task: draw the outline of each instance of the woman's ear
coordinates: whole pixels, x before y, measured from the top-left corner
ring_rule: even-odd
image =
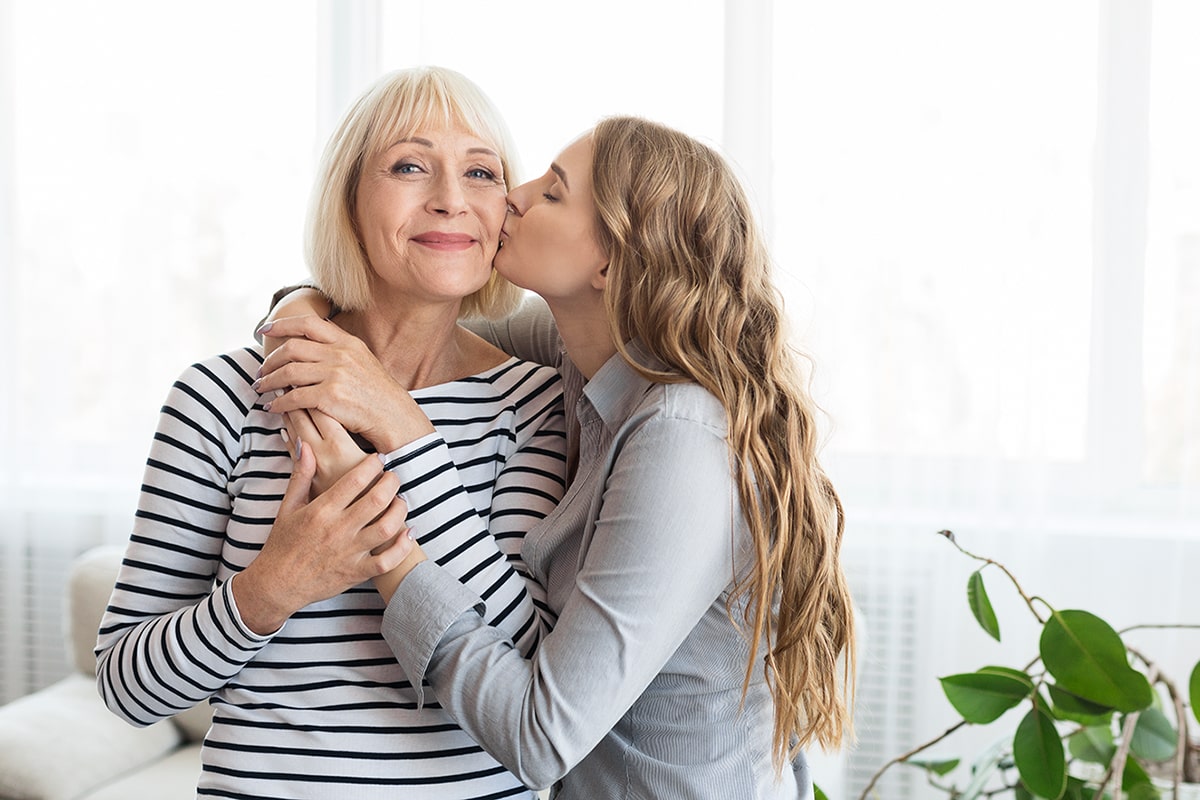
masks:
[[[604,290],[606,287],[609,268],[609,263],[606,259],[594,273],[591,284],[596,290]]]

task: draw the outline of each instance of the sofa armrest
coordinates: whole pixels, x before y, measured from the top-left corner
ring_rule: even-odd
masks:
[[[49,687],[0,707],[0,798],[7,800],[68,800],[158,759],[177,748],[184,739],[178,727],[166,721],[141,729],[133,727],[111,713],[99,698],[93,679],[73,674]]]

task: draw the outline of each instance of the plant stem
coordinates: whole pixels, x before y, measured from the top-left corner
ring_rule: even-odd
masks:
[[[963,554],[977,561],[996,566],[1006,575],[1040,624],[1045,624],[1046,620],[1040,615],[1034,604],[1034,600],[1039,598],[1032,597],[1025,592],[1013,574],[1001,563],[992,559],[972,553],[959,545],[952,531],[944,530],[938,532]]]
[[[1171,629],[1194,630],[1200,630],[1200,624],[1140,624],[1130,626],[1118,631],[1119,636],[1129,632],[1138,630],[1157,629]]]
[[[1095,797],[1103,797],[1109,783],[1113,781],[1113,800],[1121,800],[1124,769],[1130,750],[1133,734],[1140,716],[1140,712],[1132,712],[1126,715],[1122,728],[1121,737],[1121,743],[1110,762],[1110,766],[1104,777],[1104,781],[1096,792]],[[1157,667],[1147,662],[1149,666],[1147,677],[1151,684],[1159,680],[1159,671]],[[1144,661],[1141,655],[1131,649],[1127,648]]]
[[[1182,697],[1174,683],[1161,672],[1156,665],[1137,649],[1126,645],[1127,651],[1144,663],[1153,677],[1153,681],[1161,684],[1165,687],[1174,706],[1177,723],[1177,748],[1172,776],[1174,796],[1179,797],[1179,788],[1184,776],[1188,744],[1190,740],[1187,714]],[[1153,626],[1157,627],[1178,627],[1176,626]],[[1150,626],[1133,626],[1136,627],[1152,627]]]
[[[871,779],[860,795],[858,800],[867,800],[870,792],[885,772],[896,764],[901,763],[941,741],[962,727],[968,724],[966,720],[961,720],[936,737],[918,746],[907,752],[892,759],[883,765],[877,772],[872,775]]]

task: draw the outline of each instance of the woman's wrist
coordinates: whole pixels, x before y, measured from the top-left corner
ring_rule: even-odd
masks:
[[[392,570],[373,579],[374,584],[385,602],[388,603],[404,579],[419,564],[428,560],[419,545],[414,545],[413,549],[401,564]]]
[[[292,611],[272,596],[263,583],[257,580],[257,571],[253,570],[253,562],[247,568],[233,577],[229,583],[235,606],[243,624],[256,636],[265,637],[277,632],[291,615]]]
[[[401,390],[397,397],[397,402],[391,410],[382,414],[374,415],[379,417],[379,425],[373,430],[359,433],[381,454],[392,453],[413,442],[437,431],[421,408],[406,391]]]

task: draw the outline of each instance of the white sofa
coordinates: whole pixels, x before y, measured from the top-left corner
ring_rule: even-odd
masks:
[[[104,546],[86,552],[73,563],[69,576],[66,626],[73,666],[71,674],[49,687],[0,707],[0,800],[192,800],[200,771],[200,744],[211,720],[211,711],[206,703],[147,728],[134,728],[107,710],[97,693],[93,650],[100,619],[114,585],[122,554],[122,547]]]

